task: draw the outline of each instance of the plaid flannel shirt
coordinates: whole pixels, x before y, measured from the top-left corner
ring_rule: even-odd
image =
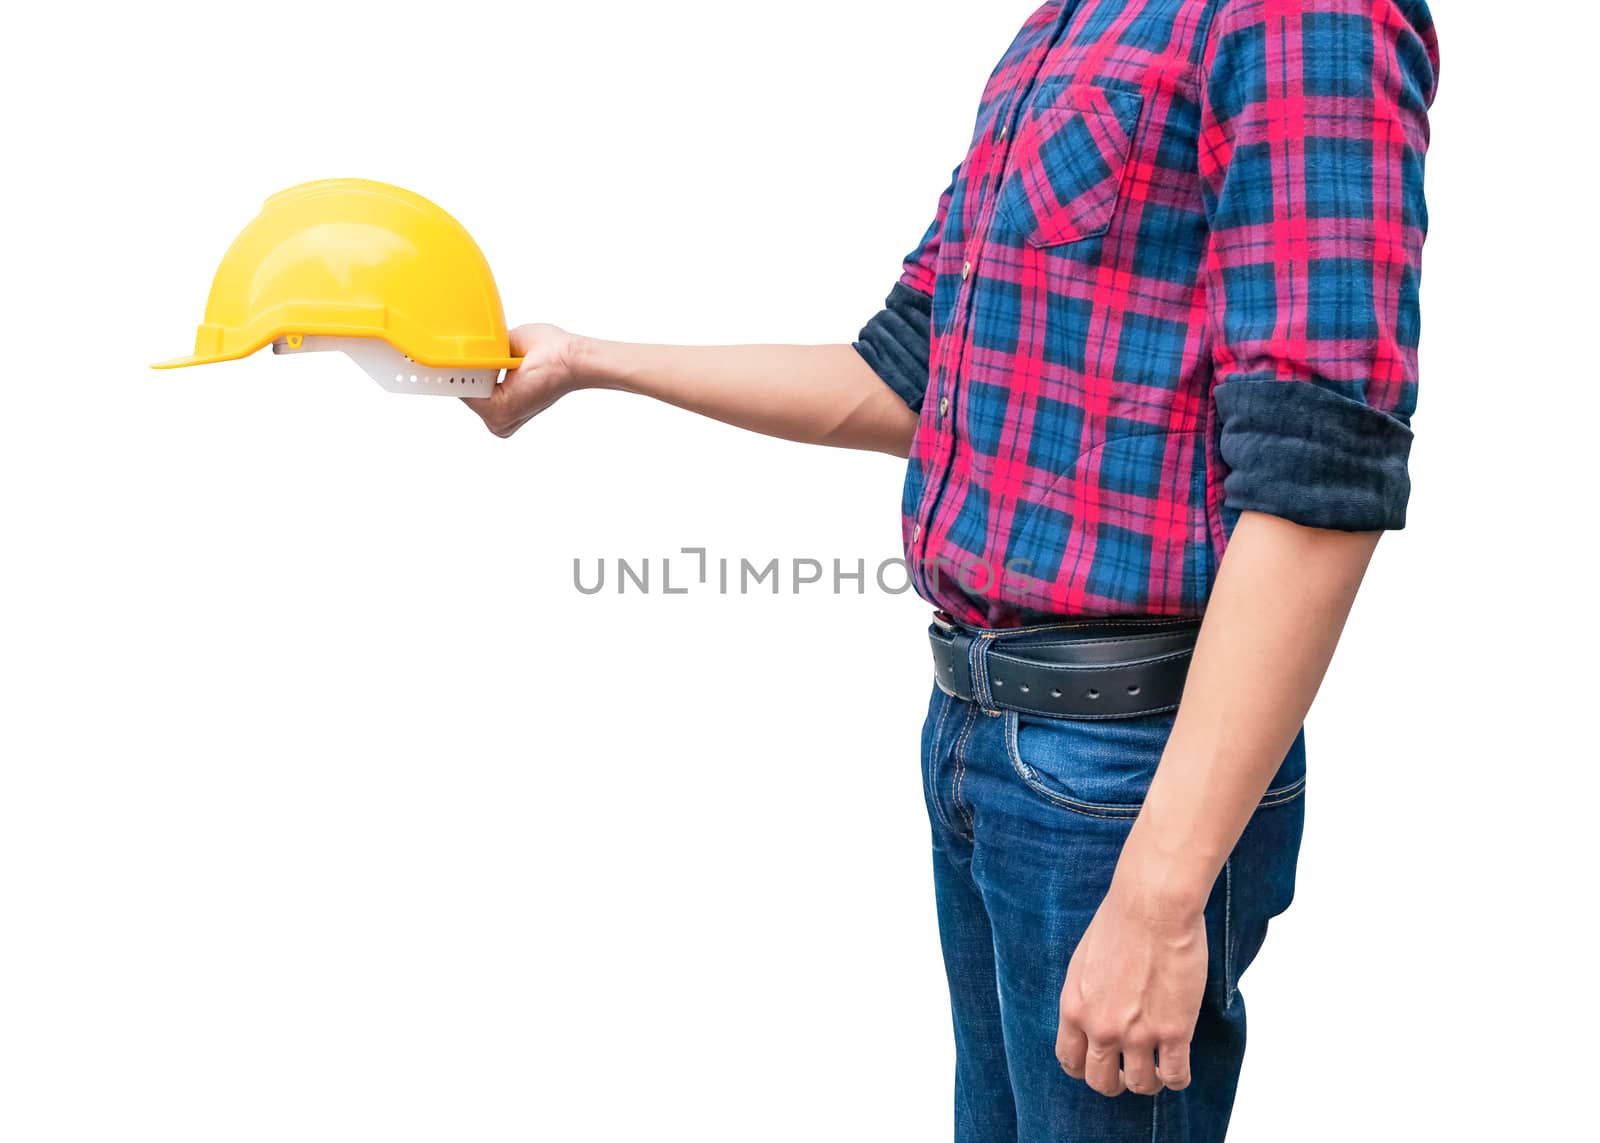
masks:
[[[1417,374],[1419,260],[1426,226],[1422,171],[1439,56],[1425,0],[1050,0],[1029,19],[987,82],[970,147],[884,308],[861,332],[857,351],[920,415],[904,490],[904,542],[918,592],[961,622],[1000,627],[1064,616],[1200,614],[1237,514],[1252,509],[1324,529],[1371,530],[1403,527]]]

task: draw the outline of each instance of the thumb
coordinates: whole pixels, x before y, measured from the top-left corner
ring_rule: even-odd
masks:
[[[538,340],[539,327],[535,325],[522,325],[510,331],[509,340],[511,356],[524,357],[531,351]]]

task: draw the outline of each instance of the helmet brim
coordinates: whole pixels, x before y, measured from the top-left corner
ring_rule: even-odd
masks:
[[[151,369],[166,370],[238,360],[248,357],[292,332],[314,335],[351,336],[372,336],[368,334],[356,334],[345,328],[316,329],[301,326],[294,331],[277,330],[270,333],[265,339],[243,351],[207,355],[195,353],[150,364]],[[512,357],[439,359],[412,353],[399,346],[394,346],[418,364],[439,369],[495,369],[505,371],[516,371],[522,364],[522,359]],[[373,338],[393,345],[386,338]]]

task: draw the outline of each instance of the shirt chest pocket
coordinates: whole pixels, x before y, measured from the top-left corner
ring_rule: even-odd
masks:
[[[1048,248],[1104,235],[1112,224],[1143,101],[1139,93],[1086,85],[1048,82],[1038,90],[1020,118],[997,198],[997,225],[1036,248]]]

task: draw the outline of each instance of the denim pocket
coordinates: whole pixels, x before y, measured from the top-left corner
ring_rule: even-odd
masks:
[[[1089,816],[1127,818],[1136,817],[1150,788],[1175,720],[1175,711],[1126,719],[1077,720],[1042,717],[1007,710],[1004,722],[1006,748],[1013,771],[1031,791],[1053,804]],[[1297,738],[1260,803],[1262,808],[1295,800],[1303,791],[1305,782],[1305,756],[1302,736]]]
[[[1009,226],[1035,247],[1047,248],[1103,235],[1111,225],[1143,100],[1139,93],[1082,84],[1044,85],[1031,102],[1020,123],[996,205]]]
[[[1076,720],[1040,717],[1007,710],[1004,725],[1006,747],[1013,770],[1030,789],[1052,803],[1077,812],[1104,817],[1132,817],[1139,813],[1174,723],[1172,712],[1125,719]]]

